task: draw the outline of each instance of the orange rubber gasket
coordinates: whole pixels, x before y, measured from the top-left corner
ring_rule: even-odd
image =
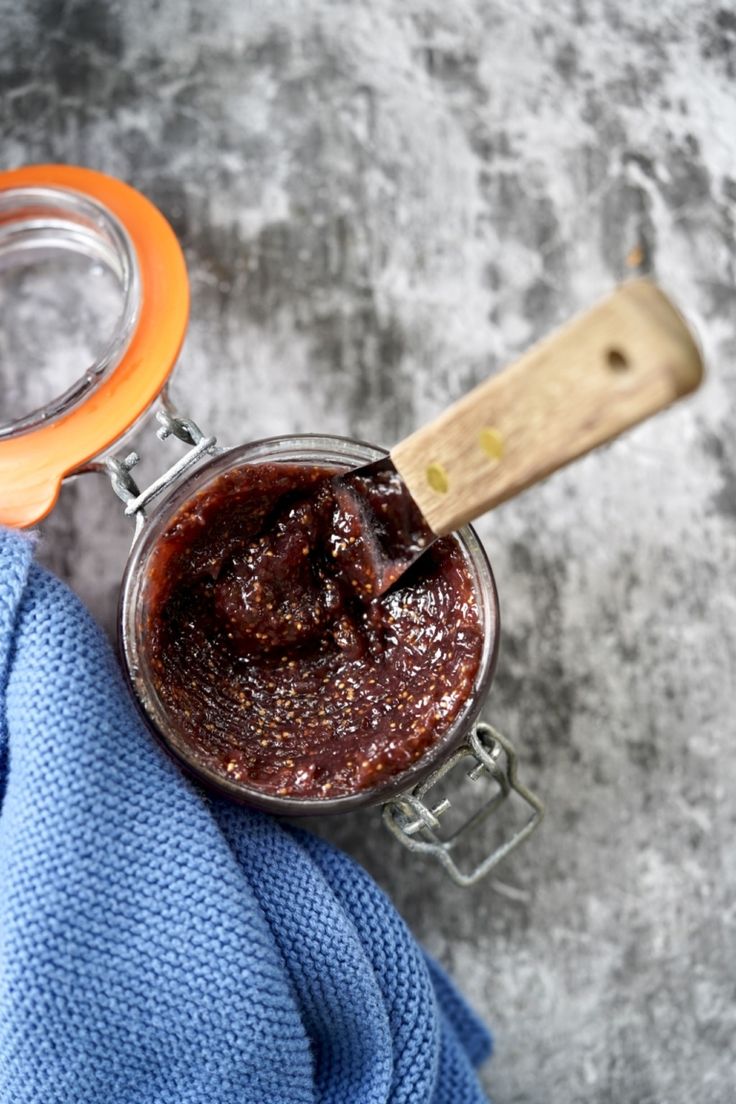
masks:
[[[13,188],[50,186],[73,191],[98,201],[116,217],[128,233],[137,257],[141,286],[141,303],[139,321],[121,361],[81,404],[40,428],[0,441],[0,524],[18,527],[31,526],[46,517],[58,498],[62,480],[111,446],[147,411],[162,389],[178,357],[187,326],[189,311],[189,286],[184,257],[172,228],[154,205],[136,190],[116,179],[90,169],[60,165],[39,165],[0,173],[0,192]]]

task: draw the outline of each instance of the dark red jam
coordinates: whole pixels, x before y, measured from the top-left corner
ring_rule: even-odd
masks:
[[[472,575],[458,541],[453,537],[439,539],[386,595],[365,602],[343,569],[351,547],[331,482],[338,469],[306,464],[275,462],[246,465],[220,476],[179,510],[152,552],[145,610],[152,681],[170,720],[198,762],[231,779],[268,794],[302,798],[331,798],[363,791],[408,768],[444,735],[471,692],[482,652],[482,627]]]

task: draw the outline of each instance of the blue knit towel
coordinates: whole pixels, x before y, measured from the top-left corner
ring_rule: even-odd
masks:
[[[187,783],[146,732],[129,700],[110,648],[77,600],[61,583],[33,564],[30,539],[0,530],[0,1101],[4,1104],[373,1104],[467,1104],[486,1100],[473,1070],[490,1052],[489,1036],[436,965],[424,956],[389,902],[360,867],[325,843],[255,812],[208,799]]]

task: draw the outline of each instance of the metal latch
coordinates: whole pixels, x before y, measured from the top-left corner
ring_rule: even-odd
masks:
[[[544,807],[540,799],[517,779],[517,758],[513,746],[489,724],[478,723],[465,741],[424,780],[407,793],[387,803],[383,808],[383,822],[398,840],[411,851],[436,856],[455,883],[464,888],[474,884],[486,875],[531,835],[543,819]],[[467,773],[472,782],[489,775],[495,786],[495,793],[445,840],[439,836],[440,818],[452,805],[446,796],[434,804],[426,798],[435,785],[460,762],[469,757],[476,761]],[[455,859],[454,853],[461,842],[465,842],[513,794],[518,795],[532,811],[527,821],[467,872],[462,870]]]
[[[132,452],[122,460],[112,457],[88,466],[87,470],[104,470],[108,475],[114,491],[125,504],[125,515],[135,517],[137,535],[146,520],[146,508],[150,502],[178,481],[184,473],[196,466],[205,455],[211,455],[221,451],[214,436],[206,436],[190,418],[180,416],[173,406],[166,387],[160,396],[161,408],[155,415],[159,425],[156,435],[162,441],[169,437],[174,437],[191,446],[184,455],[148,487],[141,491],[131,475],[131,471],[139,462],[139,454]]]

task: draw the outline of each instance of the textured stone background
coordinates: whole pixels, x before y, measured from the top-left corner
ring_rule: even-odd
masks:
[[[495,566],[505,624],[499,671],[486,713],[516,740],[526,772],[550,805],[543,831],[503,871],[518,901],[487,885],[462,894],[431,866],[404,856],[371,814],[324,828],[364,861],[391,893],[416,933],[442,958],[496,1030],[497,1052],[484,1077],[497,1103],[730,1104],[736,1097],[736,766],[734,702],[736,655],[736,436],[734,432],[736,325],[736,8],[733,3],[467,0],[242,2],[219,0],[28,0],[22,5],[0,0],[0,136],[6,166],[51,159],[88,164],[130,180],[162,207],[185,245],[192,283],[192,324],[175,383],[180,402],[225,443],[299,429],[333,431],[390,443],[632,271],[651,271],[677,297],[700,332],[711,370],[707,385],[696,398],[502,508],[479,525]],[[127,550],[128,529],[103,481],[88,477],[69,484],[44,530],[43,554],[112,630],[118,580]]]

